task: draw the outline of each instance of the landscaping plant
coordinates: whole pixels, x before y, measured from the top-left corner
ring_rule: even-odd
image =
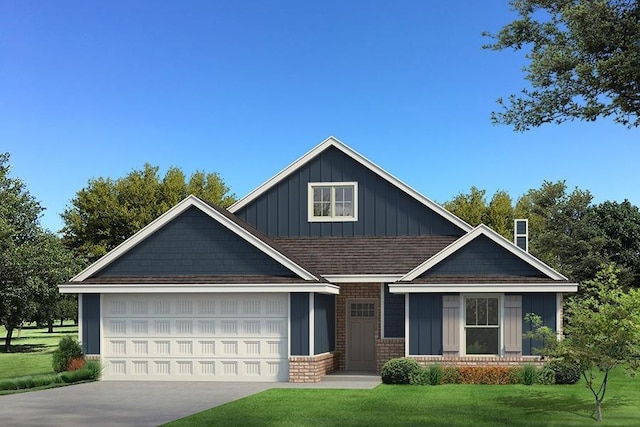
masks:
[[[69,366],[74,359],[83,358],[82,350],[79,343],[75,339],[70,336],[65,336],[60,341],[57,348],[53,354],[53,368],[55,372],[62,372],[68,370]]]
[[[410,378],[412,374],[421,369],[420,365],[414,359],[406,358],[394,358],[396,359],[391,359],[384,364],[381,373],[382,382],[386,384],[410,384]]]

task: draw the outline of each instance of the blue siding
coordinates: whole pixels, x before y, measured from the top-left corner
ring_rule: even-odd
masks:
[[[442,331],[442,295],[438,294],[423,294],[415,293],[409,295],[409,353],[412,355],[441,355],[443,346]]]
[[[485,275],[511,275],[535,277],[547,277],[538,270],[515,255],[485,236],[481,235],[423,274],[424,277],[442,275],[478,276]]]
[[[283,237],[296,236],[373,236],[396,235],[447,235],[460,236],[464,234],[461,229],[334,147],[329,148],[302,166],[281,182],[238,211],[236,215],[267,235]],[[358,222],[340,222],[308,223],[308,198],[307,194],[309,182],[358,182]]]
[[[100,354],[100,319],[101,315],[100,310],[100,294],[82,294],[82,311],[81,315],[82,321],[82,330],[81,345],[85,354]]]
[[[258,274],[286,276],[293,276],[292,272],[234,233],[195,207],[191,207],[183,213],[99,272],[96,276],[190,275]]]
[[[534,313],[542,317],[543,324],[555,331],[557,330],[556,317],[556,293],[527,293],[522,295],[522,308],[523,322],[522,329],[523,333],[532,330],[531,323],[523,321],[527,313]],[[542,342],[523,338],[523,345],[522,347],[523,355],[535,355],[533,349],[541,346]]]
[[[309,293],[291,293],[290,296],[291,335],[290,339],[291,355],[309,355]]]
[[[317,294],[314,295],[314,353],[319,354],[329,352],[335,350],[335,295]]]
[[[388,284],[384,284],[384,338],[405,338],[405,294],[390,294]]]

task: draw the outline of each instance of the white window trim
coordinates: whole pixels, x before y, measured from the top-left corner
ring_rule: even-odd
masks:
[[[308,222],[353,222],[358,220],[358,186],[357,182],[308,182]],[[332,209],[332,216],[324,217],[318,217],[313,215],[313,205],[314,201],[313,196],[313,191],[314,187],[332,187],[332,193],[331,201]],[[353,187],[353,216],[337,216],[333,215],[335,211],[334,188],[337,187]]]
[[[466,357],[481,357],[504,356],[504,341],[503,337],[504,331],[504,294],[490,293],[492,294],[472,293],[460,294],[460,316],[459,320],[460,326],[460,355]],[[471,354],[467,355],[466,350],[466,298],[498,298],[498,308],[499,314],[498,327],[499,331],[498,338],[498,353],[494,354],[490,353],[486,354]]]

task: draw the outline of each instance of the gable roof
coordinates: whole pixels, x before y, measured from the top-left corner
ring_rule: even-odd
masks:
[[[209,204],[192,195],[186,198],[101,258],[70,280],[70,282],[81,282],[89,278],[116,260],[191,207],[195,207],[271,258],[279,263],[304,280],[309,281],[323,281],[320,275],[313,273],[279,250],[263,235],[224,210]]]
[[[485,236],[495,243],[555,281],[569,281],[566,277],[556,271],[540,260],[516,246],[494,231],[485,225],[481,223],[472,231],[466,234],[438,253],[413,269],[402,278],[399,282],[407,282],[415,280],[421,275],[441,262],[457,251],[464,247],[475,239],[480,236]]]
[[[343,143],[333,136],[331,136],[325,140],[281,171],[232,205],[227,209],[234,214],[283,180],[303,165],[311,160],[330,147],[334,147],[382,178],[406,193],[444,218],[457,226],[467,233],[474,228],[464,221],[406,184]]]

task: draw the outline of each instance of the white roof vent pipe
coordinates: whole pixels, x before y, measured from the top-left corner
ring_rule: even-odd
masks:
[[[514,244],[526,252],[528,252],[528,219],[514,219]]]

